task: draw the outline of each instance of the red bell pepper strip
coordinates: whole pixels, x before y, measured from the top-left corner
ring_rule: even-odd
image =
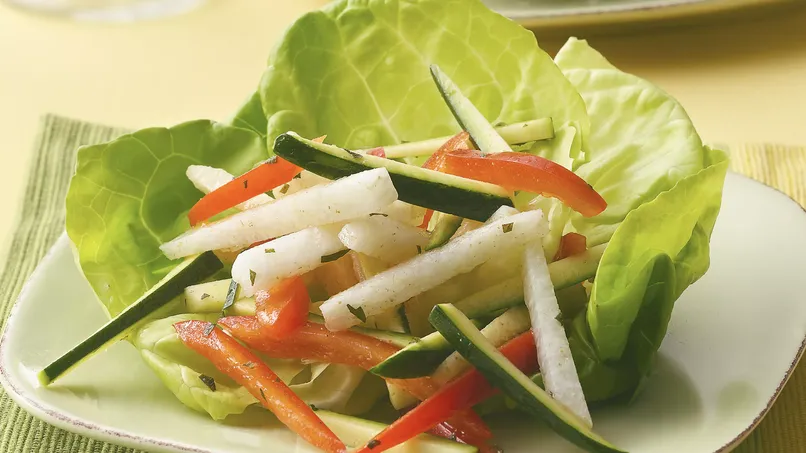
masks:
[[[188,215],[192,227],[222,212],[256,196],[288,182],[301,172],[302,168],[275,156],[262,164],[207,194],[192,207]]]
[[[455,175],[499,185],[511,191],[526,191],[541,194],[545,196],[557,198],[573,209],[588,217],[598,215],[607,208],[607,203],[595,189],[574,173],[562,166],[550,160],[530,154],[514,152],[503,152],[483,156],[473,150],[461,150],[447,153],[444,162],[445,172]]]
[[[368,444],[354,453],[379,453],[402,443],[428,430],[450,418],[459,411],[465,410],[496,394],[498,390],[491,385],[478,370],[473,369],[451,382],[375,436]],[[522,334],[501,347],[500,352],[518,368],[527,373],[532,373],[538,369],[535,341],[531,331]]]
[[[372,149],[367,152],[368,155],[371,155],[379,157],[386,158],[385,148],[381,147],[377,147]]]
[[[183,343],[212,362],[216,368],[247,389],[265,408],[269,410],[284,424],[312,445],[327,452],[337,453],[346,452],[346,446],[322,421],[306,403],[298,396],[254,354],[231,337],[216,327],[209,331],[210,323],[194,320],[177,323],[174,327]]]
[[[256,316],[260,326],[261,334],[273,339],[281,339],[291,335],[300,329],[306,324],[309,310],[310,298],[306,287],[301,277],[292,277],[277,284],[267,291],[258,291],[255,298],[256,306]]]
[[[422,167],[426,169],[437,171],[443,171],[444,167],[445,155],[449,152],[467,148],[469,144],[469,134],[463,131],[454,136],[446,142],[433,154],[425,162]],[[435,211],[427,208],[423,222],[419,227],[426,230]]]
[[[561,239],[560,246],[554,257],[554,261],[585,252],[587,248],[586,236],[572,232],[564,235]]]
[[[188,214],[190,225],[194,226],[220,213],[252,198],[291,181],[295,176],[301,172],[302,168],[275,156],[262,164],[207,194],[192,207]],[[323,136],[313,140],[321,143],[325,137]]]
[[[233,316],[222,318],[217,322],[236,338],[244,342],[248,347],[265,353],[274,358],[294,358],[329,363],[336,363],[354,366],[368,370],[380,363],[399,350],[398,346],[350,330],[334,332],[330,331],[322,324],[308,322],[294,334],[282,340],[276,340],[261,334],[258,322],[255,317]],[[493,435],[484,422],[471,410],[456,415],[451,420],[452,426],[469,437],[475,439],[490,439]],[[388,379],[389,382],[397,385],[422,401],[438,391],[436,384],[428,377],[412,379]]]

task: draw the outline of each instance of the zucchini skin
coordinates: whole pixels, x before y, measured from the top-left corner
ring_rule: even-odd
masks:
[[[123,339],[139,324],[160,309],[164,307],[177,297],[182,295],[186,287],[197,283],[215,274],[223,265],[213,252],[209,251],[196,256],[191,263],[183,263],[178,266],[185,266],[168,280],[160,282],[143,296],[114,318],[86,339],[43,369],[38,376],[41,383],[46,386],[99,351],[116,341]]]
[[[512,199],[492,194],[470,190],[435,181],[424,180],[405,174],[390,171],[390,176],[401,200],[419,206],[479,221],[485,221],[502,205],[513,206]],[[377,165],[368,165],[362,154],[349,151],[350,160],[335,156],[311,147],[289,134],[282,134],[275,139],[274,150],[276,155],[320,176],[333,180],[378,167]]]
[[[567,410],[554,400],[545,392],[524,375],[523,380],[528,381],[532,389],[526,387],[516,376],[512,375],[497,362],[497,358],[491,356],[475,344],[467,335],[462,325],[472,326],[467,318],[457,309],[450,304],[436,305],[428,319],[446,339],[455,347],[457,351],[494,385],[499,388],[523,410],[543,420],[559,435],[586,451],[596,453],[621,453],[625,452],[610,444],[579,422],[570,422],[564,418],[573,420],[576,416],[570,412],[564,416],[559,413]]]

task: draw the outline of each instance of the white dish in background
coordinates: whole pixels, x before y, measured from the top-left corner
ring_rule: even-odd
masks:
[[[645,453],[678,452],[697,453],[729,450],[745,437],[769,409],[806,347],[806,296],[800,283],[806,264],[806,214],[800,206],[781,193],[743,177],[729,173],[726,184],[723,208],[712,239],[712,267],[703,279],[686,291],[677,304],[654,374],[639,398],[630,406],[613,405],[592,411],[597,431],[627,451]],[[12,398],[32,414],[64,429],[111,442],[152,451],[238,453],[295,451],[296,437],[264,411],[255,409],[220,424],[181,405],[142,362],[134,347],[121,343],[94,357],[50,388],[43,388],[36,382],[35,372],[67,348],[85,337],[105,321],[103,311],[75,265],[66,236],[61,237],[33,274],[19,298],[0,343],[0,380]],[[539,423],[522,418],[493,420],[497,438],[508,453],[531,452],[537,444],[544,453],[578,452]]]
[[[488,6],[528,27],[535,28],[560,28],[580,26],[616,24],[656,20],[675,19],[733,11],[748,8],[778,5],[797,2],[794,0],[483,0]]]

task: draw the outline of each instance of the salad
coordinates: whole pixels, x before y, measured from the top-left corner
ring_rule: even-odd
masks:
[[[257,90],[227,123],[199,119],[169,128],[149,128],[81,149],[67,199],[67,229],[80,267],[112,320],[41,371],[39,380],[46,386],[117,340],[127,339],[179,402],[218,421],[258,404],[270,411],[313,450],[380,452],[402,445],[428,452],[496,451],[495,440],[483,417],[507,411],[526,412],[587,452],[624,451],[596,433],[588,404],[637,398],[650,373],[677,298],[709,267],[709,240],[720,206],[728,156],[704,145],[680,104],[653,84],[617,69],[584,41],[572,39],[552,58],[540,49],[532,33],[488,9],[478,0],[340,0],[296,20],[273,52]],[[390,405],[396,417],[377,418]]]

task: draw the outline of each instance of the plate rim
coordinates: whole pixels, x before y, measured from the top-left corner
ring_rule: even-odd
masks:
[[[788,4],[794,4],[798,0],[667,0],[662,3],[651,3],[646,0],[636,5],[621,4],[568,8],[554,12],[545,12],[541,13],[525,10],[520,13],[505,11],[506,16],[527,28],[543,30],[559,29],[574,26],[610,25],[663,20],[672,20],[701,15],[724,13],[739,10],[745,8],[778,6]]]
[[[214,451],[184,444],[179,442],[163,440],[100,424],[90,422],[62,413],[57,409],[39,401],[17,386],[6,366],[8,344],[7,336],[13,322],[21,306],[21,302],[31,290],[33,283],[44,270],[45,265],[54,259],[55,252],[62,242],[69,242],[66,232],[62,232],[37,265],[35,269],[27,279],[15,301],[0,336],[0,383],[10,398],[29,414],[63,430],[98,440],[133,448],[155,448],[165,452],[213,453]],[[789,366],[772,395],[760,412],[747,427],[713,453],[726,453],[735,448],[751,434],[769,412],[793,374],[806,351],[806,338],[805,336]],[[806,215],[806,208],[784,192],[765,183],[735,172],[729,172],[732,176],[737,176],[746,182],[757,185],[775,196],[783,196]]]

